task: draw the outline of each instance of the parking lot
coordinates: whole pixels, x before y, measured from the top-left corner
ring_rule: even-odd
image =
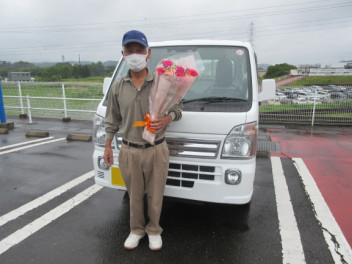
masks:
[[[275,97],[273,101],[267,102],[270,104],[280,103],[281,104],[312,104],[317,103],[317,104],[338,102],[350,100],[352,99],[352,88],[348,87],[334,85],[320,86],[315,85],[311,86],[297,88],[297,87],[284,86],[277,89]]]
[[[270,154],[258,154],[254,195],[249,206],[238,206],[192,203],[165,198],[161,218],[164,246],[160,252],[150,252],[147,239],[142,240],[138,248],[133,251],[125,251],[123,243],[129,233],[129,203],[124,192],[95,186],[92,160],[93,142],[66,141],[68,133],[91,134],[91,123],[74,121],[68,123],[52,120],[34,120],[33,125],[14,118],[15,128],[6,135],[0,135],[0,263],[284,263],[352,263],[350,222],[351,208],[339,206],[342,201],[333,197],[339,192],[344,199],[350,199],[348,187],[352,181],[346,172],[350,171],[352,150],[350,140],[351,130],[343,128],[338,134],[335,130],[310,131],[306,129],[287,129],[282,126],[265,127],[261,131],[260,140],[276,142],[281,147]],[[25,133],[29,130],[49,131],[50,138],[26,138]],[[321,161],[332,171],[335,165],[337,173],[322,174],[318,169]],[[323,146],[319,142],[333,146],[337,139],[341,143],[335,144],[344,150],[331,148],[322,155]],[[307,145],[310,141],[314,146],[315,152]],[[329,188],[328,180],[337,182]],[[334,155],[340,151],[341,155]]]

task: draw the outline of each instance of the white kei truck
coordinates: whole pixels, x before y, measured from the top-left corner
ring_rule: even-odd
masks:
[[[275,80],[263,80],[262,85],[258,87],[256,55],[250,43],[245,42],[221,40],[188,40],[186,41],[171,41],[150,43],[152,54],[148,65],[149,69],[155,71],[157,65],[163,59],[174,55],[191,53],[196,55],[196,63],[200,74],[195,82],[183,98],[183,106],[182,119],[171,123],[166,130],[166,139],[169,149],[169,168],[164,196],[196,201],[229,204],[248,204],[252,197],[256,166],[257,139],[259,111],[259,102],[275,98]],[[128,71],[125,61],[121,58],[111,78],[105,78],[103,88],[104,96],[97,109],[94,119],[93,135],[95,148],[93,158],[96,184],[126,191],[119,168],[118,159],[119,152],[122,142],[122,135],[118,133],[114,137],[112,145],[114,158],[114,163],[111,168],[106,165],[103,158],[105,142],[104,118],[106,112],[109,90],[113,82]]]

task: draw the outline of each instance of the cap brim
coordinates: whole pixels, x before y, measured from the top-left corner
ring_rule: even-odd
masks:
[[[130,40],[125,40],[127,41],[123,42],[122,46],[124,46],[129,43],[134,42],[138,43],[146,47],[148,46],[143,42],[137,39],[128,39]]]

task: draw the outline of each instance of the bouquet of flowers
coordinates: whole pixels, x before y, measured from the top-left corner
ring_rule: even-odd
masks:
[[[151,120],[164,116],[175,104],[179,103],[191,86],[192,86],[198,75],[196,67],[195,59],[193,55],[191,55],[175,60],[163,59],[156,69],[156,75],[155,80],[150,92],[149,99],[149,105],[150,115],[148,112],[145,117],[145,122],[138,121],[132,126],[145,126],[142,136],[144,140],[148,141],[149,143],[154,144],[156,134],[152,133],[154,132],[150,127]]]

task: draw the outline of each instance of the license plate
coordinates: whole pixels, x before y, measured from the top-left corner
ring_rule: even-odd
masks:
[[[125,187],[125,183],[124,182],[121,174],[120,169],[119,167],[111,167],[111,184],[113,185]]]

